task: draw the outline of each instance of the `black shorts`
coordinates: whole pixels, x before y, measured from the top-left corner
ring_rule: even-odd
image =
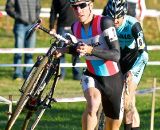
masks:
[[[102,103],[104,112],[107,117],[114,119],[121,119],[123,118],[124,106],[123,89],[123,77],[120,71],[119,73],[118,73],[112,76],[98,76],[94,75],[87,71],[85,72],[84,73],[84,79],[88,78],[89,80],[87,81],[89,85],[90,83],[88,82],[94,82],[96,88],[98,88],[100,90],[102,98]],[[85,88],[84,90],[88,88],[84,84]],[[82,77],[82,83],[83,81],[83,75]]]

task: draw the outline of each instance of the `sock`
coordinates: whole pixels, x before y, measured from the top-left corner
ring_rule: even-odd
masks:
[[[124,130],[133,130],[131,129],[132,125],[133,124],[124,124]]]
[[[133,127],[135,128],[131,128],[131,130],[140,130],[140,127]]]

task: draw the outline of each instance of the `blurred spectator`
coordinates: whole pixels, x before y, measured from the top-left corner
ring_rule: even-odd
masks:
[[[35,21],[39,18],[40,10],[40,1],[38,0],[7,0],[6,6],[6,10],[7,14],[15,20],[14,26],[13,30],[15,39],[15,48],[33,48],[35,47],[36,39],[36,34],[34,33],[27,41],[26,38],[27,32],[28,30]],[[22,67],[15,67],[15,71],[13,77],[15,79],[19,80],[23,78],[26,78],[30,70],[30,68],[28,67],[24,68],[24,70],[22,70]],[[17,52],[14,56],[14,64],[21,64],[22,62],[22,54],[18,53]],[[29,64],[33,63],[32,54],[25,54],[24,57],[24,62],[25,64]]]
[[[137,18],[142,25],[144,17],[145,16],[146,8],[145,0],[127,0],[128,4],[128,10],[127,14]]]
[[[53,0],[52,2],[50,16],[49,27],[52,32],[56,32],[61,35],[64,36],[65,36],[65,33],[71,33],[71,27],[72,23],[76,20],[76,18],[72,9],[70,6],[70,2],[69,4],[68,0]],[[74,67],[72,68],[73,78],[75,80],[80,80],[81,75],[80,70],[80,68],[78,67]],[[62,67],[61,70],[61,75],[60,79],[64,79],[65,77],[65,68]],[[59,59],[61,59],[61,63],[65,63],[65,55],[64,55]],[[75,58],[73,55],[72,57],[72,61],[73,63]],[[77,58],[77,62],[80,62],[80,60],[81,59]]]

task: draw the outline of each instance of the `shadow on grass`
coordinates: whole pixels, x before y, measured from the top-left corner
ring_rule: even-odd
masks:
[[[81,116],[84,109],[85,104],[83,103],[58,103],[53,106],[52,105],[52,109],[48,109],[43,116],[38,125],[36,129],[39,130],[61,130],[81,130]],[[143,111],[143,110],[139,112],[141,117],[141,130],[149,130],[150,128],[150,112],[152,112],[148,109]],[[7,120],[7,116],[3,113],[8,109],[6,105],[0,105],[0,120],[1,120],[0,124],[0,129],[4,129]],[[159,130],[160,124],[157,122],[159,122],[160,108],[157,108],[155,112],[155,117],[154,130]],[[14,128],[13,126],[13,130],[15,130],[20,129],[24,118],[24,114],[22,114],[18,119],[16,122]],[[33,120],[30,121],[33,122]],[[123,129],[122,127],[121,130]],[[122,126],[123,128],[123,125]]]
[[[84,109],[84,103],[64,103],[57,103],[51,108],[53,109],[47,109],[39,123],[36,129],[41,130],[61,130],[81,130],[81,116]],[[7,107],[4,105],[0,105],[0,114],[1,112],[0,120],[3,120],[3,122],[1,122],[0,129],[5,129],[5,126],[7,122],[7,117],[4,113],[5,110],[6,112]],[[24,119],[24,114],[21,114],[21,115],[16,122],[13,128],[13,130],[17,130],[21,128],[22,123]],[[30,121],[33,122],[33,120]]]
[[[85,107],[85,103],[84,102],[81,102],[77,103],[57,103],[53,104],[51,109],[47,109],[39,123],[36,129],[39,130],[77,130],[81,130],[81,116]],[[150,128],[151,109],[150,107],[143,107],[139,112],[141,120],[141,130],[149,130]],[[6,105],[0,105],[0,130],[4,130],[7,120],[8,119],[6,113],[8,109],[8,106]],[[158,106],[157,106],[154,115],[155,113],[154,124],[154,130],[159,130],[160,126],[159,120],[160,116],[160,107]],[[19,130],[21,127],[22,123],[24,119],[24,114],[21,114],[21,115],[16,122],[14,128],[11,130]],[[121,129],[122,130],[123,130],[123,123]],[[33,122],[33,120],[30,121]]]

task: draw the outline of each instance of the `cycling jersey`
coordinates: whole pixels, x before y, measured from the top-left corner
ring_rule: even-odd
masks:
[[[146,46],[143,32],[139,22],[138,22],[136,18],[126,15],[125,17],[124,15],[124,20],[121,26],[116,29],[119,40],[120,45],[121,49],[121,57],[120,62],[121,68],[123,73],[125,73],[130,70],[132,73],[136,73],[139,72],[141,67],[140,61],[142,61],[141,63],[143,64],[147,64],[148,58],[147,48]]]
[[[88,90],[91,87],[96,87],[101,92],[102,98],[102,103],[106,116],[107,116],[114,119],[122,119],[123,113],[123,93],[122,95],[123,87],[123,78],[119,67],[120,51],[120,47],[119,45],[115,27],[111,18],[98,15],[94,15],[93,19],[90,24],[89,28],[88,29],[86,34],[86,32],[83,25],[78,21],[73,24],[72,29],[74,35],[78,40],[83,42],[88,45],[93,47],[93,49],[91,55],[86,55],[85,57],[87,65],[87,69],[83,74],[81,82],[82,83],[82,87],[84,91]],[[73,48],[72,51],[73,51],[77,50]]]
[[[79,41],[81,41],[89,45],[94,47],[93,52],[92,50],[92,55],[89,55],[85,56],[86,60],[87,68],[89,72],[98,76],[110,76],[115,74],[119,72],[119,66],[117,62],[119,61],[120,54],[119,47],[117,39],[116,31],[113,25],[113,23],[111,19],[109,18],[103,17],[99,15],[95,15],[89,27],[87,34],[86,33],[84,28],[82,24],[78,21],[72,26],[73,33]]]

